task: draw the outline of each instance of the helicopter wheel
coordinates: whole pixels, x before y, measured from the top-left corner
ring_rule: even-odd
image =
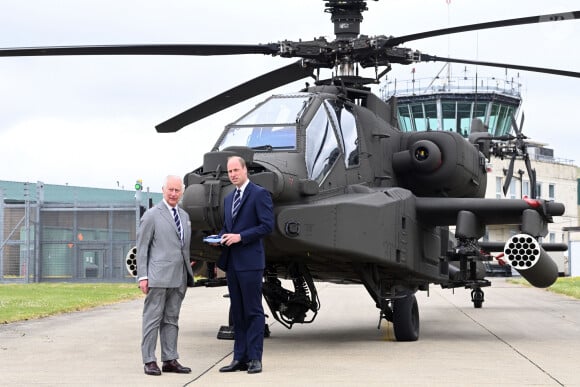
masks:
[[[417,301],[414,294],[411,294],[403,298],[393,300],[393,323],[394,333],[397,341],[417,341],[419,337],[419,329],[420,325],[419,320],[419,313]]]
[[[472,301],[474,305],[474,308],[482,308],[482,305],[484,301],[484,291],[479,288],[477,288],[472,290],[471,295]]]

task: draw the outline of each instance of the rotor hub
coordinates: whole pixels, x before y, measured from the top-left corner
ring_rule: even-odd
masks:
[[[337,0],[331,0],[324,3],[326,7],[325,12],[331,13],[331,20],[334,24],[334,30],[337,40],[347,40],[357,38],[360,33],[360,23],[363,21],[362,12],[368,10],[366,1],[356,0],[351,1]]]

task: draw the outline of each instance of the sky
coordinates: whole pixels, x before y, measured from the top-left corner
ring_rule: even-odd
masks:
[[[160,134],[155,131],[155,125],[224,91],[296,60],[260,55],[206,57],[182,56],[37,57],[0,59],[0,180],[5,180],[132,190],[136,179],[142,179],[144,187],[158,193],[167,174],[184,175],[202,165],[204,153],[210,151],[223,128],[270,95],[298,91],[305,83],[301,81],[278,88],[194,123],[176,133]],[[333,26],[321,0],[234,0],[208,1],[174,0],[161,1],[143,0],[34,0],[24,1],[0,0],[0,48],[16,47],[163,43],[246,44],[270,43],[286,40],[309,40],[322,36],[334,41]],[[408,42],[402,45],[432,55],[580,71],[580,53],[575,47],[580,31],[580,19],[470,32]],[[531,1],[508,7],[500,0],[368,0],[368,11],[362,14],[361,34],[396,36],[468,24],[578,10],[578,1]],[[578,147],[580,121],[577,117],[580,79],[535,73],[475,66],[452,65],[452,76],[509,78],[520,82],[525,116],[523,131],[531,138],[554,148],[556,157],[580,162]],[[416,78],[431,79],[442,69],[443,63],[394,65],[386,80],[400,84],[411,78],[414,67]]]

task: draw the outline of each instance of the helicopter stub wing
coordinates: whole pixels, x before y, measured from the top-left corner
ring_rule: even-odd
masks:
[[[416,202],[417,214],[418,218],[433,225],[452,225],[456,224],[459,212],[464,211],[468,211],[474,213],[483,224],[520,224],[522,219],[522,215],[525,210],[532,210],[538,213],[543,220],[547,222],[552,222],[552,216],[561,216],[565,209],[562,203],[547,201],[539,199],[489,199],[467,198],[449,198],[417,197]]]
[[[553,284],[558,276],[558,270],[556,265],[537,238],[547,234],[547,223],[553,222],[552,217],[562,215],[564,211],[564,204],[536,199],[511,200],[507,199],[438,198],[416,198],[417,218],[424,222],[439,226],[448,225],[455,225],[455,236],[458,241],[456,251],[464,257],[477,254],[473,247],[485,248],[485,244],[476,243],[485,233],[485,226],[491,224],[519,224],[521,233],[511,238],[504,245],[503,250],[511,266],[515,269],[535,287],[547,287]],[[562,246],[549,246],[557,249]]]

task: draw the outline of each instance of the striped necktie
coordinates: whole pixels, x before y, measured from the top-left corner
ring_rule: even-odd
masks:
[[[173,208],[172,209],[173,213],[173,217],[181,240],[183,240],[182,229],[182,228],[179,216],[177,211],[175,207]]]
[[[241,200],[241,191],[240,189],[236,189],[236,191],[234,197],[232,208],[232,219],[235,219],[239,210],[239,208]]]

